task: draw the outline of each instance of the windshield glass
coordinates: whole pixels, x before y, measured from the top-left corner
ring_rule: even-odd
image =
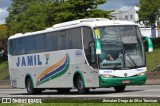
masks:
[[[102,52],[98,57],[99,63],[99,67],[101,68],[116,69],[127,68],[131,68],[140,67],[145,65],[145,60],[141,38],[141,35],[139,30],[137,26],[108,26],[104,27],[98,27],[100,34],[100,38],[98,38],[100,42],[101,46]]]

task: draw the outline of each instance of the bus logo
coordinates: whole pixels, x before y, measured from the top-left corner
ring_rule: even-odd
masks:
[[[44,64],[48,64],[50,54],[48,53],[46,54],[45,55],[46,59],[46,63]]]
[[[42,65],[42,61],[40,60],[40,56],[38,55],[32,55],[25,57],[26,56],[18,57],[18,62],[17,60],[16,66],[19,67],[31,66],[36,65],[34,66],[38,65]]]
[[[127,77],[127,73],[124,73],[124,76]]]

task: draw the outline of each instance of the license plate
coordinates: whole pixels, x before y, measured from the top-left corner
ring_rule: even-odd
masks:
[[[127,84],[130,83],[130,80],[126,80],[122,81],[123,84]]]

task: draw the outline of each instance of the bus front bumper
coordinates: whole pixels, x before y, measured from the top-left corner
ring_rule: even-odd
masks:
[[[100,76],[99,77],[99,86],[102,87],[111,87],[125,85],[141,85],[145,84],[146,80],[146,75],[142,75],[144,76],[137,76],[122,78],[107,78]]]

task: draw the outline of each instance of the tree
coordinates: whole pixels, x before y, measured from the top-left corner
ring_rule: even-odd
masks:
[[[43,29],[47,26],[43,25],[45,24],[45,7],[48,7],[45,5],[43,5],[43,3],[45,4],[51,0],[12,0],[12,5],[8,8],[9,14],[10,15],[6,18],[6,22],[8,27],[8,35],[12,35],[16,33],[22,33],[34,31]]]
[[[36,2],[32,2],[34,3],[28,3],[28,8],[25,12],[20,15],[20,21],[19,21],[17,26],[18,28],[18,33],[32,32],[34,31],[41,30],[45,28],[46,28],[45,21],[46,23],[46,15],[44,9],[45,11],[45,6],[40,3]]]
[[[160,8],[160,0],[140,0],[140,10],[138,11],[139,19],[140,23],[141,21],[146,25],[153,25],[155,23],[156,19],[156,14],[154,13],[158,12],[158,11]]]
[[[0,59],[4,59],[3,60],[7,58],[7,45],[8,37],[6,31],[7,33],[7,26],[5,24],[1,24],[3,25],[0,25]]]
[[[50,7],[47,11],[47,19],[48,17],[47,22],[48,22],[47,25],[50,26],[51,26],[58,23],[69,21],[76,20],[76,19],[89,18],[89,17],[91,18],[100,17],[107,18],[111,18],[109,14],[110,14],[111,11],[109,11],[101,10],[97,9],[97,6],[106,2],[106,0],[66,0],[64,1],[59,1],[52,3],[51,3],[49,7]]]
[[[73,20],[78,19],[86,18],[91,17],[101,17],[110,18],[109,11],[99,10],[98,11],[97,6],[106,2],[106,0],[22,0],[12,0],[12,5],[8,8],[9,14],[9,15],[6,20],[8,28],[8,34],[11,35],[15,34],[16,33],[22,33],[35,31],[44,29],[47,27],[53,26],[55,24],[59,23]]]

